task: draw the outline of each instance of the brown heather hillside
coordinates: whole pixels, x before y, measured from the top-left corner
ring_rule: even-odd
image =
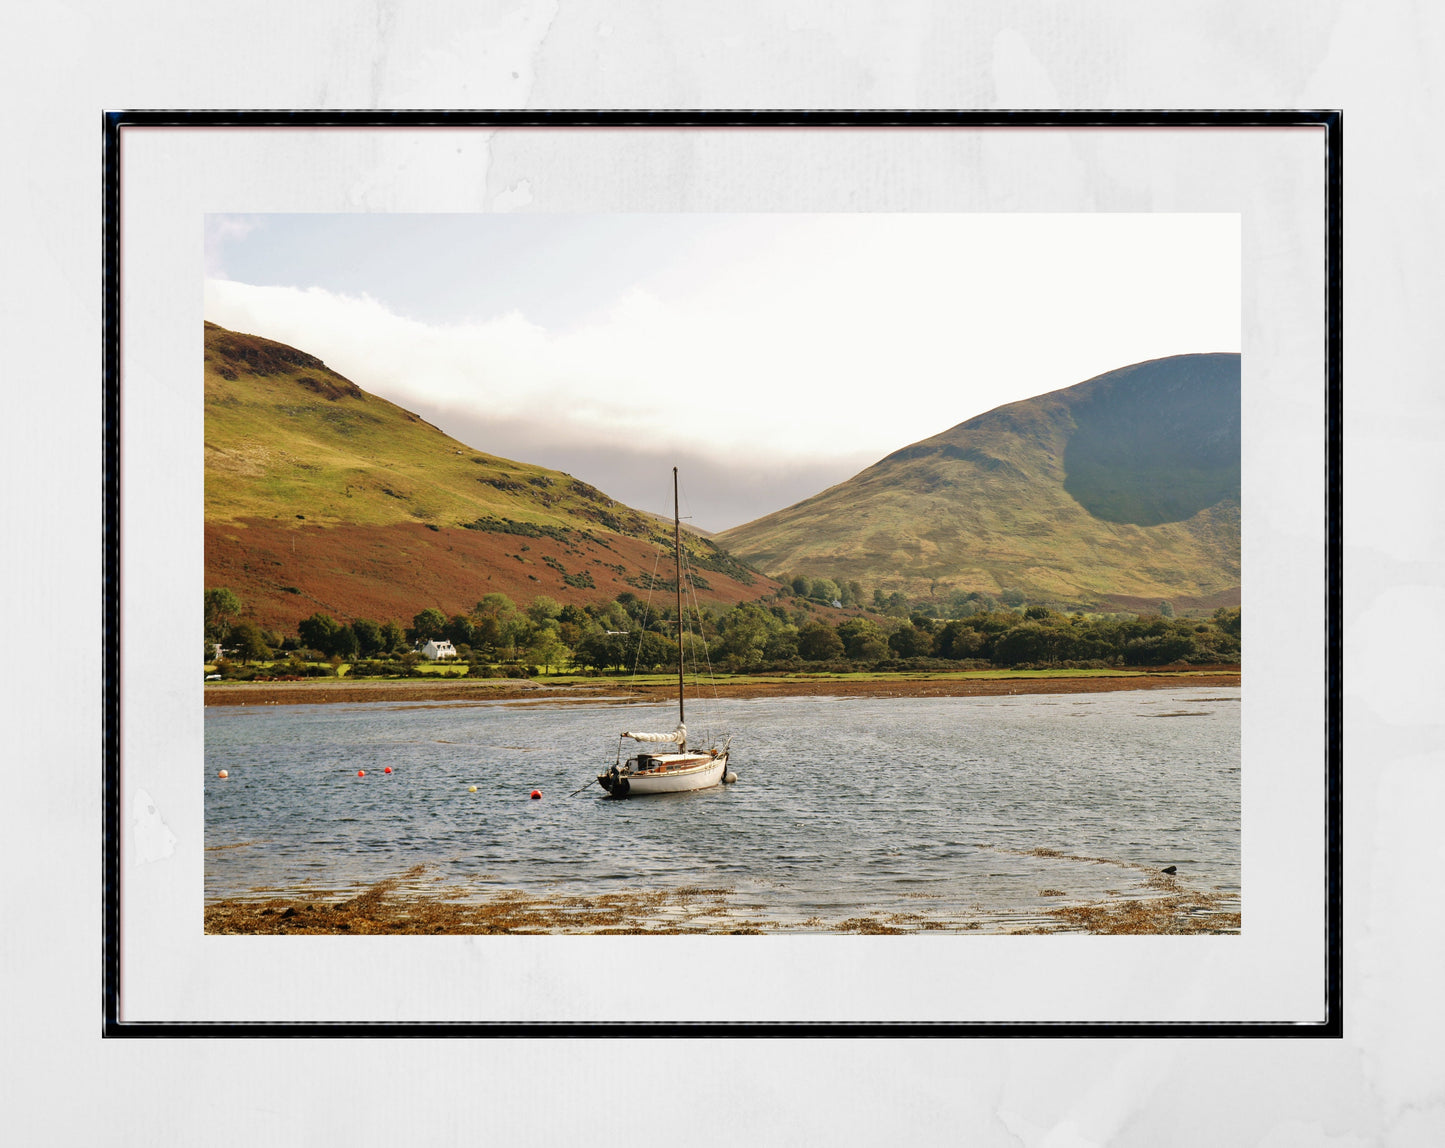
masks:
[[[651,577],[670,578],[672,543],[670,525],[619,503],[570,475],[476,451],[401,408],[365,391],[301,350],[205,324],[205,585],[235,590],[259,624],[288,631],[318,609],[345,618],[405,621],[431,605],[451,614],[468,610],[486,593],[501,592],[524,604],[540,594],[576,603],[603,602],[628,589],[646,598]],[[771,595],[778,585],[740,564],[707,538],[684,533],[699,599],[724,604]]]
[[[1020,590],[1031,600],[1098,605],[1118,609],[1152,608],[1165,599],[1182,609],[1238,604],[1240,580],[1240,360],[1237,354],[1181,355],[1135,364],[1055,392],[1001,407],[895,452],[847,481],[783,510],[718,535],[719,543],[774,577],[797,573],[847,579],[916,596]]]

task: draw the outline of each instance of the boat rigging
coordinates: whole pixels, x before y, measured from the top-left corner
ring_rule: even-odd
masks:
[[[669,733],[624,732],[620,735],[616,764],[597,775],[597,781],[611,797],[617,798],[699,790],[735,780],[737,775],[727,772],[730,738],[722,747],[694,753],[688,750],[685,707],[684,646],[680,518],[678,500],[678,471],[674,466],[674,547],[677,614],[678,721],[675,729]],[[639,743],[676,745],[675,751],[640,752],[622,762],[622,743],[629,739]]]

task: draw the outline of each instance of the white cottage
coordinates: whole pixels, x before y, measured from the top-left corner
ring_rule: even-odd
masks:
[[[445,658],[456,658],[458,655],[451,641],[434,639],[425,643],[420,651],[424,657],[431,661],[435,661]]]

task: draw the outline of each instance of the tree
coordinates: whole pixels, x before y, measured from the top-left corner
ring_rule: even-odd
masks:
[[[405,648],[405,637],[401,627],[394,620],[389,620],[381,626],[381,644],[379,652],[384,653],[393,653]]]
[[[1196,641],[1201,659],[1212,662],[1235,662],[1239,660],[1241,652],[1239,639],[1212,622],[1203,626],[1196,627]]]
[[[478,617],[474,616],[473,634],[471,643],[473,647],[485,652],[489,656],[494,656],[504,643],[505,634],[503,626],[495,616],[485,615]]]
[[[241,612],[243,606],[237,595],[228,588],[220,587],[206,590],[204,594],[204,636],[217,640],[224,639],[233,619]]]
[[[358,653],[359,645],[358,639],[353,627],[349,624],[341,626],[333,637],[330,652],[334,656],[350,661],[355,659]]]
[[[474,607],[473,613],[478,616],[489,615],[500,617],[510,616],[516,612],[517,608],[512,599],[505,594],[498,592],[493,592],[484,596]]]
[[[506,594],[490,593],[477,603],[472,613],[474,631],[471,644],[482,650],[490,657],[512,658],[520,642],[525,626],[529,624],[525,616],[519,613],[515,604]]]
[[[385,651],[382,627],[375,622],[367,619],[354,619],[350,625],[356,637],[358,648],[358,652],[361,656],[370,657]]]
[[[607,604],[603,609],[598,620],[605,630],[614,631],[629,631],[635,623],[624,607],[617,600]]]
[[[1242,638],[1241,625],[1241,607],[1221,607],[1214,612],[1213,621],[1219,629],[1237,640]]]
[[[1175,617],[1175,611],[1173,606],[1168,600],[1159,602],[1158,611],[1161,616],[1171,619]]]
[[[243,620],[235,623],[230,629],[230,640],[233,652],[239,657],[244,665],[256,660],[269,660],[272,656],[272,651],[267,644],[260,629],[250,621]]]
[[[807,661],[817,662],[837,660],[843,657],[845,652],[844,643],[834,628],[821,622],[814,621],[807,624],[798,631],[797,647],[799,655]]]
[[[585,629],[590,620],[587,611],[575,604],[569,603],[561,607],[556,616],[560,624],[570,624]]]
[[[889,636],[888,645],[900,658],[923,657],[931,655],[933,651],[933,635],[915,627],[910,623],[906,622],[901,625]]]
[[[635,663],[639,671],[646,671],[656,668],[665,668],[676,661],[676,646],[660,634],[650,631],[646,631],[640,634],[640,640],[636,646],[637,653]]]
[[[556,631],[560,640],[570,648],[574,648],[587,631],[585,627],[572,622],[559,620]]]
[[[1035,621],[1026,621],[1009,629],[994,641],[992,661],[1004,665],[1016,665],[1026,663],[1040,663],[1052,660],[1052,646],[1047,628]]]
[[[1123,653],[1124,662],[1129,665],[1164,665],[1176,662],[1195,660],[1199,655],[1199,646],[1192,633],[1165,632],[1131,639],[1126,642]]]
[[[906,595],[900,591],[895,591],[883,598],[880,608],[882,612],[888,616],[902,618],[908,615],[908,605]],[[881,596],[881,591],[875,591],[875,604]]]
[[[529,661],[542,666],[547,672],[551,672],[553,666],[560,666],[568,659],[569,651],[559,638],[555,630],[548,628],[539,628],[527,650]]]
[[[529,618],[538,625],[559,617],[562,607],[558,601],[548,595],[539,595],[533,599],[526,611]]]
[[[298,634],[306,647],[328,655],[333,652],[332,643],[341,626],[333,617],[318,611],[298,624]]]
[[[810,588],[810,597],[829,603],[840,600],[840,593],[838,585],[833,580],[826,578],[820,578],[812,581]]]
[[[475,625],[469,615],[457,614],[448,619],[443,635],[456,646],[469,645],[473,644],[475,637]]]
[[[1006,605],[1012,607],[1022,606],[1026,602],[1026,597],[1022,591],[1015,589],[1004,589],[999,596],[1000,600]]]
[[[869,618],[857,617],[843,621],[836,629],[836,633],[843,644],[846,655],[850,660],[866,662],[876,661],[886,658],[889,653],[886,633]]]
[[[772,662],[787,662],[799,656],[799,631],[791,625],[786,624],[769,634],[762,653],[765,660]]]
[[[967,625],[962,620],[953,620],[946,623],[934,638],[937,656],[947,659],[958,660],[980,657],[983,644],[983,638],[979,631]]]
[[[740,665],[754,665],[762,661],[769,637],[784,624],[754,603],[739,603],[724,615],[719,643],[720,653],[735,660]]]
[[[612,667],[623,669],[628,667],[627,640],[624,636],[598,632],[584,636],[576,647],[575,654],[576,660],[582,665],[603,670]]]
[[[415,642],[422,642],[443,637],[447,622],[445,614],[437,607],[430,607],[413,616],[412,637]]]
[[[708,668],[711,654],[704,639],[700,634],[689,632],[684,635],[684,664],[693,672],[701,672]]]
[[[811,581],[807,576],[799,574],[794,576],[791,580],[790,584],[792,589],[797,596],[805,598],[810,595],[811,585]]]
[[[977,591],[954,590],[947,600],[946,609],[949,617],[968,617],[977,610],[976,602],[979,596]]]

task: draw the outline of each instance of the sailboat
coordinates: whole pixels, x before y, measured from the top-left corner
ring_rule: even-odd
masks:
[[[672,732],[658,733],[624,731],[620,736],[617,764],[597,775],[597,782],[614,798],[671,793],[705,789],[737,779],[727,770],[729,746],[690,753],[687,743],[683,649],[683,617],[680,524],[677,470],[674,466],[674,531],[678,629],[677,663],[678,669],[678,725]],[[621,745],[626,739],[645,744],[670,744],[677,748],[671,751],[640,752],[622,762]]]

